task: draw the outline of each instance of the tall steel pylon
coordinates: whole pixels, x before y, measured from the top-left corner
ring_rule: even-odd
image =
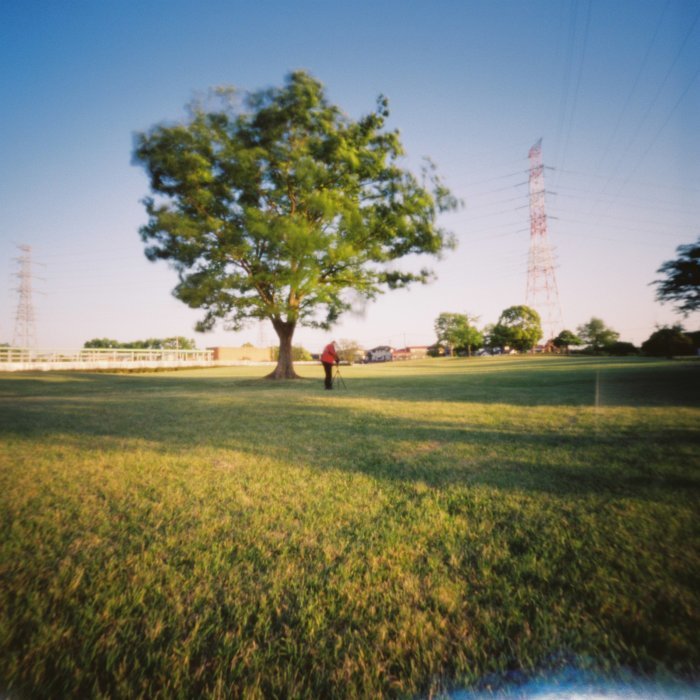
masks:
[[[526,304],[540,313],[545,341],[554,338],[562,329],[563,323],[556,279],[554,253],[548,239],[545,200],[544,169],[542,162],[542,139],[540,138],[531,148],[528,155],[530,163],[529,178],[530,220],[530,245],[529,249],[526,296]]]
[[[14,332],[12,345],[16,347],[29,348],[35,347],[36,341],[35,314],[32,299],[32,271],[31,246],[25,245],[18,245],[22,255],[15,259],[19,264],[19,272],[14,274],[19,280],[19,287],[15,288],[18,293],[18,302],[16,311]]]

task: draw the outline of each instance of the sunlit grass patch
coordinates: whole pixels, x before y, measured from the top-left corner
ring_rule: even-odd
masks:
[[[692,674],[698,670],[698,446],[697,364],[576,359],[495,358],[343,368],[348,390],[324,392],[318,367],[302,367],[303,380],[278,385],[232,369],[150,375],[25,375],[0,378],[0,524],[0,691],[22,696],[341,697],[424,694],[512,669],[533,670],[566,653],[603,667]],[[609,391],[596,403],[595,383],[603,377]]]

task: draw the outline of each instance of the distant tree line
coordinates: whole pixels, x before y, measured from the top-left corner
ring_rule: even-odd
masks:
[[[527,306],[520,305],[507,308],[501,314],[496,324],[487,325],[482,329],[477,328],[478,317],[465,313],[442,312],[433,324],[438,341],[431,348],[430,355],[470,355],[483,349],[490,352],[514,351],[522,353],[532,351],[543,337],[539,313]],[[602,319],[593,316],[589,321],[579,326],[575,333],[567,329],[563,330],[554,338],[547,339],[541,349],[548,352],[569,353],[573,347],[577,353],[614,355],[619,356],[641,354],[652,356],[680,356],[697,354],[700,347],[700,332],[686,332],[681,325],[658,327],[638,349],[633,343],[619,340],[621,334],[606,325]]]
[[[309,361],[313,359],[311,353],[301,346],[297,345],[292,345],[291,350],[291,357],[292,361]],[[279,347],[276,346],[272,348],[272,358],[275,362],[279,360]]]
[[[192,350],[196,349],[195,341],[181,336],[176,336],[163,339],[153,338],[128,342],[123,342],[107,338],[96,338],[85,342],[83,347],[87,349],[89,348],[138,349],[169,349]]]
[[[516,305],[505,309],[501,314],[496,324],[486,325],[482,330],[476,327],[479,317],[471,314],[444,312],[439,315],[434,324],[437,342],[430,350],[430,355],[465,355],[470,356],[476,351],[483,349],[493,350],[497,348],[501,350],[513,350],[517,352],[527,352],[533,349],[542,335],[541,320],[537,311],[525,305]]]
[[[496,323],[477,328],[479,317],[468,313],[442,312],[434,322],[437,341],[430,349],[430,355],[471,355],[480,349],[531,352],[543,336],[540,315],[533,309],[522,304],[504,309]],[[688,332],[679,324],[658,327],[638,349],[633,343],[619,340],[620,334],[599,318],[593,316],[588,322],[578,326],[575,333],[567,329],[563,330],[554,338],[547,339],[542,349],[553,352],[568,353],[574,348],[576,353],[618,355],[679,356],[694,355],[700,353],[700,331]],[[679,246],[677,259],[665,262],[656,272],[666,276],[651,283],[657,286],[657,300],[663,303],[671,301],[684,316],[700,309],[700,237],[696,243]],[[162,349],[196,349],[194,340],[179,336],[162,339],[151,339],[126,342],[105,338],[91,339],[84,344],[85,348]],[[352,362],[361,352],[360,346],[353,340],[341,340],[337,345],[341,359]],[[292,361],[311,360],[311,354],[301,346],[291,346]],[[272,352],[276,361],[279,357],[279,347]]]

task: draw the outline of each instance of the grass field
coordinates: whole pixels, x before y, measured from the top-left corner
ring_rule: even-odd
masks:
[[[236,697],[259,698],[426,696],[475,685],[515,670],[534,674],[564,663],[697,678],[700,667],[700,363],[629,359],[532,357],[441,360],[342,368],[347,390],[323,392],[321,367],[299,367],[304,379],[283,384],[260,380],[261,368],[233,368],[132,375],[61,373],[0,375],[0,695],[15,698],[67,697],[158,698]]]

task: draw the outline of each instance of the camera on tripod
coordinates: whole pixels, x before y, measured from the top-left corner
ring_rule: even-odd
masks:
[[[347,387],[341,374],[339,368],[339,364],[336,364],[335,369],[335,373],[332,380],[332,387],[337,388],[343,387],[342,388],[347,390]]]

